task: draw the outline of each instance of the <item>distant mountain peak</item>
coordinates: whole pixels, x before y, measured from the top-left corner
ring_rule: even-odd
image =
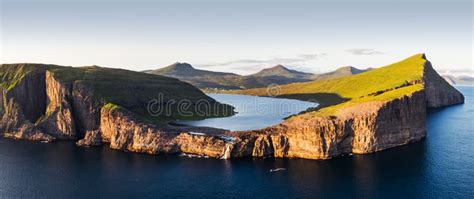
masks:
[[[181,78],[186,77],[203,77],[218,76],[218,77],[231,75],[232,76],[236,76],[238,75],[232,73],[216,72],[204,70],[202,70],[194,68],[191,64],[184,62],[177,62],[175,63],[170,65],[159,69],[146,71],[148,73],[167,76],[172,77]]]
[[[194,68],[191,64],[184,62],[177,62],[169,66],[165,67],[165,68],[169,68],[168,67],[170,68],[181,69],[194,69]]]
[[[356,68],[352,66],[343,66],[345,67],[341,67],[335,70],[334,72],[346,73],[353,74],[357,74],[363,72],[365,72],[365,70],[363,70]]]
[[[269,68],[262,69],[262,70],[252,75],[255,76],[287,76],[287,77],[299,75],[299,76],[304,75],[311,75],[308,73],[301,72],[294,70],[288,69],[288,68],[282,65],[276,65],[276,66]]]
[[[273,69],[286,70],[290,70],[284,66],[280,64],[275,66],[271,68],[268,69]]]

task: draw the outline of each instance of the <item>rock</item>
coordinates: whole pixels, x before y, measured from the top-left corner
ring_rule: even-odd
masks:
[[[165,132],[155,126],[139,122],[135,120],[130,112],[122,109],[102,108],[101,113],[100,129],[104,142],[109,142],[111,148],[116,149],[153,154],[166,153],[182,153],[213,157],[217,158],[224,156],[226,144],[225,141],[215,136],[201,135],[195,135],[188,133],[183,133]]]
[[[81,146],[99,146],[103,144],[102,139],[102,137],[100,131],[96,130],[94,131],[87,131],[84,138],[76,142],[76,145]]]
[[[45,73],[46,86],[47,106],[46,113],[42,120],[38,121],[37,125],[45,131],[54,136],[61,139],[76,139],[76,131],[75,124],[69,97],[71,92],[71,85],[64,84],[60,82],[55,79],[51,72],[47,71]]]
[[[32,138],[38,138],[45,137],[42,132],[32,127],[34,122],[38,119],[45,113],[46,105],[45,78],[45,68],[39,66],[36,70],[25,77],[12,88],[5,88],[0,86],[2,91],[2,120],[0,123],[0,130],[6,137],[14,135],[15,138],[23,138],[27,139]],[[36,132],[42,134],[37,136],[32,135]],[[23,69],[19,65],[19,70]],[[11,68],[17,67],[15,66]]]
[[[76,120],[77,128],[79,137],[82,137],[84,132],[88,131],[99,130],[100,114],[100,108],[106,103],[94,97],[94,90],[91,86],[87,86],[80,82],[74,82],[72,86],[72,93],[71,95],[74,112],[74,117]]]
[[[21,139],[35,141],[41,141],[50,142],[55,140],[56,138],[48,134],[43,133],[40,129],[34,127],[34,125],[30,123],[26,122],[26,123],[17,128],[15,131],[11,131],[7,132],[4,133],[4,137],[9,138],[17,139]]]
[[[427,102],[427,107],[432,108],[436,108],[450,105],[459,104],[464,102],[464,96],[441,77],[433,68],[430,62],[427,61],[424,68],[424,76],[423,81],[424,79],[425,90]]]

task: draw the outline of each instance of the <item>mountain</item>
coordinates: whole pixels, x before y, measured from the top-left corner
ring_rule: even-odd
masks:
[[[452,85],[474,85],[474,77],[464,76],[460,76],[446,75],[441,76],[449,83]]]
[[[275,76],[283,78],[302,79],[308,79],[314,74],[308,73],[306,73],[294,70],[289,69],[281,65],[278,65],[273,67],[264,69],[254,74],[253,74],[249,76],[258,77],[268,77]]]
[[[311,79],[313,80],[317,80],[330,79],[339,78],[353,75],[365,72],[368,70],[363,70],[350,66],[344,66],[346,67],[341,67],[331,72],[321,74],[317,74],[313,75]]]
[[[177,62],[173,64],[160,69],[143,71],[146,73],[176,78],[189,83],[197,87],[202,89],[207,88],[232,89],[239,89],[239,87],[232,84],[234,78],[235,79],[242,76],[232,73],[216,72],[212,71],[196,69],[191,65],[187,63],[181,63]]]
[[[204,70],[195,69],[194,67],[187,63],[182,63],[176,62],[176,63],[160,69],[147,71],[147,73],[172,77],[184,78],[205,77],[213,77],[232,76],[238,76],[237,74],[220,72],[216,72]]]
[[[344,67],[332,72],[323,74],[315,75],[311,73],[306,73],[286,68],[285,66],[279,65],[269,68],[264,69],[254,74],[243,76],[232,73],[215,72],[206,70],[202,70],[196,69],[188,63],[176,63],[160,69],[143,71],[149,73],[159,75],[177,78],[183,81],[185,81],[201,89],[226,89],[231,90],[266,87],[274,84],[281,85],[298,82],[304,82],[319,79],[317,80],[336,78],[360,73],[365,71],[364,70],[360,70],[353,67]]]

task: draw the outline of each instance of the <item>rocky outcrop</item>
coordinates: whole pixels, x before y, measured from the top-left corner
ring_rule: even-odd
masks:
[[[101,110],[100,132],[102,142],[110,143],[110,148],[129,151],[153,154],[168,153],[188,153],[203,156],[216,157],[221,157],[224,155],[226,142],[222,139],[216,136],[198,135],[193,135],[192,133],[178,132],[165,132],[161,129],[153,125],[142,123],[133,118],[132,113],[120,108],[111,108],[105,107]]]
[[[14,87],[7,89],[1,86],[2,96],[2,119],[0,123],[0,132],[6,137],[18,139],[23,139],[39,141],[51,141],[56,138],[45,133],[33,123],[45,114],[46,106],[45,77],[45,69],[39,66],[36,70],[25,77]]]
[[[57,80],[52,72],[48,71],[44,65],[38,65],[35,69],[27,73],[25,72],[24,76],[15,86],[8,90],[2,87],[2,120],[0,123],[0,130],[6,137],[39,141],[51,141],[55,139],[68,140],[73,140],[83,136],[76,131],[76,125],[85,126],[92,126],[91,123],[98,129],[98,124],[88,117],[83,117],[83,112],[88,111],[87,104],[91,102],[92,95],[82,98],[81,93],[84,89],[79,84],[65,83]],[[25,70],[22,65],[17,65],[18,70]],[[80,110],[76,114],[74,110]],[[80,93],[75,95],[72,93]],[[96,103],[98,107],[101,105]],[[99,120],[97,115],[96,120]],[[92,94],[90,92],[85,94]]]
[[[55,79],[52,73],[46,70],[45,75],[45,81],[46,83],[45,87],[47,99],[47,105],[46,114],[36,124],[44,131],[51,135],[60,139],[76,139],[76,131],[72,108],[70,101],[71,85],[62,83]]]
[[[21,139],[35,141],[41,141],[48,142],[56,140],[56,138],[50,135],[45,133],[36,127],[31,123],[27,121],[26,122],[22,124],[22,125],[4,133],[4,137],[9,138],[17,139]]]
[[[99,146],[103,144],[101,132],[99,130],[96,130],[92,131],[87,131],[84,138],[76,142],[76,145],[81,146]]]
[[[80,82],[74,82],[72,85],[72,91],[71,95],[74,113],[74,117],[77,125],[78,137],[84,137],[84,132],[98,130],[100,121],[100,108],[106,103],[94,97],[94,89],[90,86],[88,86]]]
[[[426,61],[424,68],[424,74],[423,78],[425,89],[427,104],[427,106],[431,108],[436,108],[455,104],[464,103],[464,97],[459,91],[454,88],[439,75],[433,68],[430,62]]]

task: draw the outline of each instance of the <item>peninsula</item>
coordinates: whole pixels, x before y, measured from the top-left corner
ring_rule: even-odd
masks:
[[[246,156],[263,157],[267,156],[276,157],[319,159],[327,159],[348,153],[365,154],[418,141],[426,136],[426,109],[464,103],[464,96],[450,85],[434,70],[424,54],[418,54],[396,63],[361,73],[343,77],[288,84],[276,88],[276,94],[272,93],[271,97],[276,97],[318,101],[321,106],[290,117],[279,124],[261,130],[238,132],[208,129],[203,134],[180,128],[171,128],[168,123],[178,119],[199,119],[196,113],[186,117],[179,114],[172,114],[165,117],[151,117],[147,111],[147,103],[161,93],[166,93],[165,101],[186,99],[190,101],[189,112],[203,99],[223,108],[214,110],[207,117],[220,117],[232,115],[234,111],[218,111],[233,109],[228,105],[222,104],[212,99],[190,84],[168,77],[124,70],[98,67],[71,67],[37,64],[2,64],[0,71],[2,93],[0,135],[9,138],[49,142],[56,140],[75,140],[79,146],[93,146],[106,144],[114,149],[153,154],[170,153],[182,153],[226,159]],[[268,96],[267,88],[252,89],[231,91],[232,93],[261,96]],[[171,107],[173,113],[179,107]]]

